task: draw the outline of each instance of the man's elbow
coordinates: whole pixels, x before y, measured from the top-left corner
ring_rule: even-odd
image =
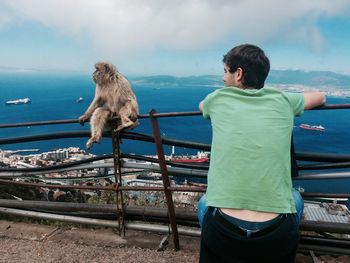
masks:
[[[198,107],[200,112],[203,112],[203,101],[201,101]]]

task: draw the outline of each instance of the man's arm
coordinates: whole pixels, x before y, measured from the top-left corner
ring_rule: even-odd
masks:
[[[318,106],[324,105],[326,101],[326,97],[324,92],[305,92],[304,95],[304,109],[306,110],[314,108]]]
[[[200,112],[203,112],[203,105],[204,101],[201,101],[199,105],[199,108]]]

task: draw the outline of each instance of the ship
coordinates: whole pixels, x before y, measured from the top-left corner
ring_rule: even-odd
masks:
[[[181,163],[205,163],[209,162],[209,158],[207,157],[202,157],[200,158],[176,158],[171,160],[172,162]]]
[[[27,104],[31,102],[32,101],[28,98],[25,98],[21,99],[6,101],[5,104],[7,105],[12,105]]]
[[[309,130],[320,131],[325,131],[325,128],[321,125],[314,125],[304,124],[300,124],[299,127],[303,129]]]
[[[76,100],[77,103],[81,103],[79,102],[83,101],[83,99],[84,98],[80,97]]]

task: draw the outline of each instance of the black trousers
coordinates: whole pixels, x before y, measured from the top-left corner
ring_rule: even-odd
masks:
[[[202,229],[200,255],[200,263],[211,262],[238,262],[251,263],[256,262],[283,263],[294,262],[299,239],[299,234],[297,221],[295,214],[286,214],[281,222],[276,223],[276,225],[264,230],[248,235],[237,226],[228,221],[218,212],[214,213],[211,207],[207,212],[204,217]]]

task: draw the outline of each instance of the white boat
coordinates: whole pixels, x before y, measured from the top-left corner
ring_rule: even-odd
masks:
[[[12,105],[27,104],[31,102],[32,101],[28,98],[24,98],[22,99],[21,99],[6,101],[6,103],[4,104],[8,105]]]
[[[77,103],[81,103],[79,102],[83,101],[83,99],[84,98],[80,97],[76,100]]]
[[[320,131],[325,131],[325,128],[321,125],[314,125],[304,124],[300,124],[299,127],[303,129],[309,130]]]

